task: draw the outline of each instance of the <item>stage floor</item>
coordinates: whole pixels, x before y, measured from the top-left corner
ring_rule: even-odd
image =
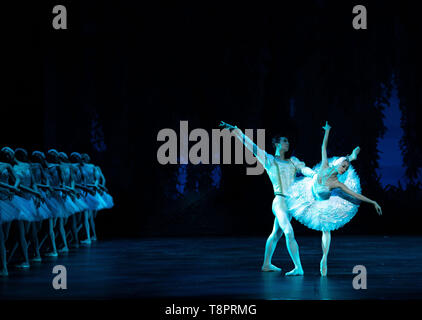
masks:
[[[285,277],[284,272],[292,268],[283,237],[274,255],[274,264],[282,268],[284,273],[268,273],[260,272],[266,238],[239,237],[235,238],[158,238],[104,241],[99,241],[91,246],[73,250],[57,259],[46,258],[42,263],[34,264],[30,270],[20,271],[10,265],[9,278],[0,278],[0,299],[84,299],[181,297],[190,298],[253,299],[422,299],[422,237],[338,236],[333,234],[328,263],[328,277],[322,279],[319,274],[319,263],[321,256],[320,237],[298,237],[302,262],[306,274],[302,277]],[[67,290],[54,290],[52,286],[52,269],[59,263],[67,268]],[[352,270],[355,265],[364,265],[367,270],[367,290],[355,290],[352,285],[353,277]]]

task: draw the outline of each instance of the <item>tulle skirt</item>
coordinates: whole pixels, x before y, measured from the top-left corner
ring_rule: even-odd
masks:
[[[73,199],[68,195],[67,194],[64,200],[64,204],[66,211],[66,215],[67,217],[72,215],[78,212],[80,212],[80,208],[78,204],[76,203],[74,199]]]
[[[52,212],[47,204],[47,199],[43,198],[45,199],[45,201],[40,203],[40,205],[37,209],[39,218],[39,220],[43,220],[48,219],[53,217],[53,212]]]
[[[5,222],[9,222],[14,220],[17,219],[18,215],[18,210],[13,204],[11,200],[0,200],[0,224]]]
[[[91,194],[87,192],[85,196],[84,195],[84,199],[90,211],[91,210],[100,210],[100,208],[103,204],[102,201],[98,195],[98,193],[97,193],[94,195]]]
[[[63,218],[67,217],[66,209],[64,205],[64,200],[62,196],[61,197],[61,193],[56,191],[48,197],[47,198],[47,204],[49,208],[52,213],[52,217],[57,218]]]
[[[78,211],[76,212],[81,212],[85,211],[89,209],[88,205],[84,199],[83,197],[77,198],[76,196],[73,200],[73,201],[76,205],[78,207]]]
[[[338,229],[342,227],[352,219],[358,211],[359,201],[343,192],[339,189],[335,189],[331,192],[331,196],[326,200],[317,199],[312,190],[312,188],[316,175],[312,178],[306,177],[295,182],[289,189],[286,200],[289,212],[294,218],[309,228],[320,231],[330,231]],[[357,193],[361,193],[360,180],[354,168],[350,165],[348,170],[342,175],[338,176],[339,181],[345,184],[348,188]],[[319,164],[312,169],[316,172],[318,172],[321,164]],[[338,158],[334,157],[329,159],[330,164]]]
[[[103,194],[101,196],[103,200],[105,203],[105,209],[109,209],[113,207],[114,205],[113,197],[109,194],[107,192],[103,192]]]
[[[43,220],[42,217],[38,211],[32,197],[24,198],[20,196],[15,195],[12,200],[12,204],[16,207],[18,211],[16,219],[19,220],[29,221],[31,222]]]

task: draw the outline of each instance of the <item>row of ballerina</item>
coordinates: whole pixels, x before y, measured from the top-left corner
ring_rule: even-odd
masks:
[[[70,246],[78,248],[80,244],[88,245],[93,241],[97,240],[94,220],[100,210],[113,208],[114,202],[105,185],[106,181],[100,167],[90,163],[90,156],[73,151],[68,158],[66,153],[51,149],[45,154],[40,151],[34,151],[30,156],[25,149],[19,148],[14,150],[8,147],[3,147],[0,152],[0,262],[1,266],[0,276],[8,276],[8,264],[11,260],[17,248],[20,247],[24,262],[17,263],[16,268],[30,268],[30,263],[42,261],[40,249],[47,246],[44,256],[55,257],[62,253],[68,252]],[[6,243],[14,241],[10,251],[6,250]],[[11,236],[11,228],[16,231],[16,237]],[[60,240],[61,248],[57,249],[56,240]],[[81,233],[85,240],[78,240]],[[58,232],[60,239],[55,239]]]

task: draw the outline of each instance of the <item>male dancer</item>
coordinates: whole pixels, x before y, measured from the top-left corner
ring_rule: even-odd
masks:
[[[273,213],[275,217],[273,230],[266,243],[264,260],[261,271],[281,271],[281,269],[270,263],[278,241],[284,233],[286,240],[286,245],[291,258],[296,268],[285,274],[286,276],[303,275],[303,270],[301,264],[299,253],[299,248],[294,236],[294,232],[290,223],[291,217],[288,212],[285,199],[287,190],[293,182],[297,173],[300,172],[306,176],[312,177],[315,173],[312,169],[306,167],[304,162],[299,161],[296,157],[292,157],[286,160],[285,155],[289,148],[289,143],[287,138],[283,137],[274,137],[272,141],[275,152],[275,156],[270,155],[254,144],[252,140],[248,137],[237,127],[221,122],[220,126],[227,129],[233,129],[234,134],[256,157],[265,169],[272,183],[275,196],[272,206]]]

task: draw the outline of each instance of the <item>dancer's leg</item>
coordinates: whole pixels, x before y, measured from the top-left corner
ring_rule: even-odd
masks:
[[[86,240],[81,241],[81,243],[86,244],[90,244],[91,242],[90,234],[89,217],[90,210],[86,210],[85,212],[84,210],[84,225],[86,233],[87,238],[86,239]]]
[[[4,230],[4,237],[5,241],[8,239],[10,231],[11,225],[12,222],[8,222],[4,224],[5,229]]]
[[[36,261],[41,261],[41,258],[39,250],[39,244],[38,237],[37,232],[38,234],[38,228],[36,224],[36,222],[30,222],[31,226],[30,225],[31,231],[32,240],[34,247],[35,257],[31,260]]]
[[[279,240],[282,236],[283,232],[280,227],[279,223],[275,217],[274,223],[273,230],[266,242],[264,261],[261,270],[264,271],[281,271],[281,269],[271,264],[271,260],[277,244]]]
[[[77,214],[73,214],[71,218],[71,229],[73,237],[74,243],[75,241],[74,247],[78,248],[79,246],[79,242],[77,226]]]
[[[64,218],[59,218],[59,230],[63,243],[64,247],[59,251],[68,251],[68,247],[67,243],[66,234],[64,226]]]
[[[301,264],[299,253],[299,248],[294,236],[294,233],[288,217],[287,208],[284,198],[277,196],[273,202],[273,211],[276,217],[285,236],[286,240],[286,245],[291,258],[295,266],[295,268],[289,272],[286,273],[286,275],[303,275],[303,270]]]
[[[0,223],[0,259],[1,263],[0,276],[8,276],[7,262],[6,255],[5,239],[5,235],[3,231],[3,224]]]
[[[96,231],[94,219],[95,211],[91,211],[90,213],[89,220],[92,231],[92,235],[91,239],[92,241],[96,241],[97,239],[96,235]]]
[[[23,221],[18,221],[19,236],[20,246],[22,250],[22,253],[24,258],[24,262],[21,264],[16,267],[25,268],[29,268],[28,248],[28,247],[25,236],[26,230],[25,222]]]
[[[51,241],[52,251],[47,253],[46,255],[49,256],[56,256],[58,255],[57,252],[55,240],[54,223],[54,218],[51,218],[48,220],[49,224],[49,236]]]
[[[324,231],[326,232],[322,232],[322,247],[323,255],[320,264],[320,271],[322,276],[326,276],[327,274],[327,258],[330,246],[331,239],[331,235],[329,231]]]

